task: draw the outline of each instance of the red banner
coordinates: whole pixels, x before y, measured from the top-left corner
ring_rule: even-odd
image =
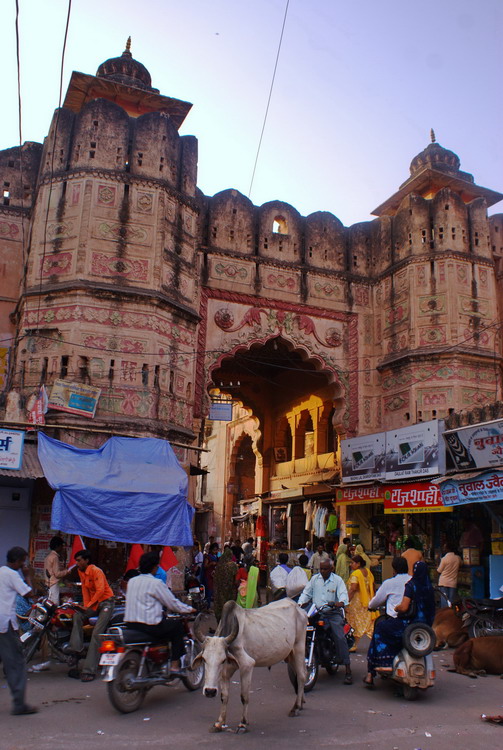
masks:
[[[440,489],[437,485],[426,482],[424,483],[415,483],[399,485],[386,485],[382,487],[384,498],[384,510],[385,514],[394,514],[398,513],[402,514],[409,513],[439,512],[452,510],[443,505]]]

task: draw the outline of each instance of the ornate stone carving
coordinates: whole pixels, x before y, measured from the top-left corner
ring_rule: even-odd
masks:
[[[119,258],[116,256],[110,256],[104,253],[97,252],[93,252],[91,259],[91,274],[103,277],[113,277],[120,276],[132,280],[145,282],[148,280],[149,264],[148,260],[131,258]]]
[[[20,228],[18,224],[13,222],[4,221],[0,221],[0,239],[19,240],[20,238]]]

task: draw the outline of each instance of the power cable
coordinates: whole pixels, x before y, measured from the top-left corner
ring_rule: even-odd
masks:
[[[273,90],[278,64],[287,17],[289,5],[289,0],[287,0],[285,10],[281,32],[278,46],[274,68],[265,113],[254,165],[249,189],[248,198],[251,198],[251,194],[255,175],[260,152],[268,115]]]

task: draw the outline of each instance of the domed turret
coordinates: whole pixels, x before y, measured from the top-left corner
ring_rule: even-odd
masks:
[[[118,82],[133,87],[156,92],[159,90],[151,88],[151,77],[149,72],[143,64],[133,58],[130,50],[131,46],[131,36],[127,41],[125,50],[120,57],[111,58],[102,63],[99,67],[96,74],[97,76]]]
[[[441,171],[453,173],[459,172],[460,166],[460,158],[453,152],[444,148],[436,142],[435,133],[431,129],[431,143],[413,159],[410,165],[410,173],[413,175],[420,170],[424,168],[432,168]]]

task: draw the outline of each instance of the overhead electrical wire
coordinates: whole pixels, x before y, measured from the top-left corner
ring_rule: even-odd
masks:
[[[251,196],[256,170],[258,161],[265,129],[269,111],[275,80],[280,54],[289,6],[289,0],[287,0],[283,20],[281,32],[274,67],[265,113],[260,136],[256,155],[249,189],[248,196],[251,200]]]

